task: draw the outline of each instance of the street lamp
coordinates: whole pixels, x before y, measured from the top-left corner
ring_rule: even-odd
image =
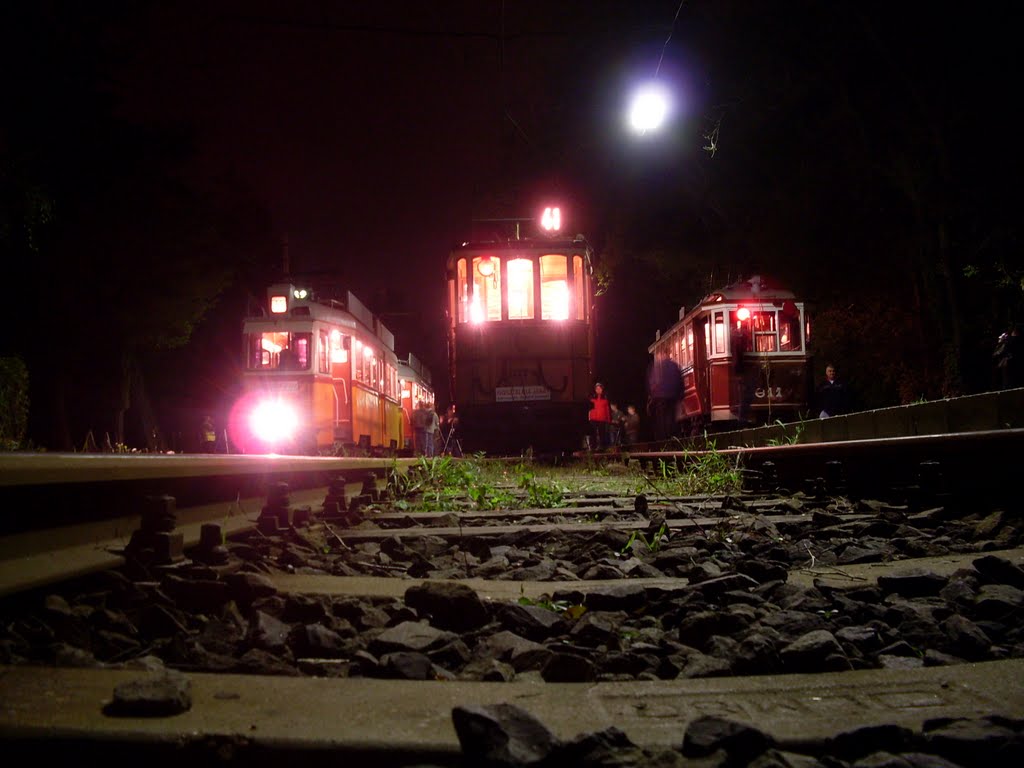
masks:
[[[659,129],[667,118],[671,110],[671,101],[669,91],[661,83],[650,83],[641,87],[634,92],[629,109],[629,120],[631,128],[640,135]]]

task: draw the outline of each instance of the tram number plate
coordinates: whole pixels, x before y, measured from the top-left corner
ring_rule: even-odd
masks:
[[[526,385],[522,386],[517,386],[495,387],[495,396],[496,402],[510,402],[525,401],[548,400],[552,399],[550,390],[546,387],[538,385]]]
[[[759,388],[755,390],[755,395],[757,399],[782,399],[783,395],[782,387],[770,387],[766,388]]]

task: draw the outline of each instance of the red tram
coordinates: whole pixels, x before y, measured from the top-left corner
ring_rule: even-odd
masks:
[[[803,303],[790,291],[774,285],[758,275],[712,292],[687,313],[680,309],[680,320],[664,333],[660,333],[648,350],[654,356],[664,352],[680,366],[683,382],[681,430],[683,434],[696,434],[705,429],[717,429],[749,423],[760,424],[797,419],[809,408],[812,367],[807,348],[810,326]]]
[[[413,397],[434,403],[429,371],[412,357],[400,362],[394,350],[394,335],[349,291],[344,301],[317,299],[311,290],[284,283],[270,286],[266,294],[267,303],[244,320],[245,364],[242,380],[244,394],[233,407],[229,422],[229,434],[234,448],[243,452],[312,454],[344,451],[393,452],[411,448],[412,432],[408,425]],[[409,391],[409,403],[403,396]]]
[[[541,235],[520,238],[520,220],[515,220],[515,235],[465,243],[452,250],[447,261],[447,334],[452,395],[460,417],[459,436],[465,452],[520,453],[530,448],[539,452],[578,450],[586,430],[592,376],[593,342],[592,311],[592,250],[582,236],[568,237],[561,234],[561,214],[557,208],[547,208],[541,220]]]

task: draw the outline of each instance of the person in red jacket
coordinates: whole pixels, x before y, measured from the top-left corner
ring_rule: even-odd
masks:
[[[611,418],[610,402],[605,395],[603,384],[599,382],[594,386],[594,394],[590,399],[592,406],[589,412],[589,419],[591,430],[591,449],[600,450],[609,447],[609,434]]]

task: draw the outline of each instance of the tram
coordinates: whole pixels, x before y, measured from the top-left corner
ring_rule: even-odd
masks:
[[[384,454],[410,451],[412,436],[404,393],[434,403],[429,371],[414,358],[402,361],[396,356],[394,334],[350,291],[343,300],[319,298],[312,289],[289,283],[278,283],[267,288],[266,303],[247,316],[243,324],[244,352],[243,393],[232,409],[228,426],[232,444],[244,453],[336,454],[341,453]]]
[[[711,292],[689,311],[680,310],[680,321],[663,333],[659,333],[647,350],[656,358],[663,353],[675,361],[681,370],[683,395],[681,412],[677,412],[682,435],[698,434],[705,429],[717,430],[748,424],[763,424],[797,419],[807,412],[811,395],[812,375],[811,357],[806,349],[811,327],[803,304],[793,293],[758,275]]]
[[[549,206],[539,218],[503,220],[511,230],[454,247],[447,259],[447,336],[451,393],[460,417],[459,428],[462,450],[500,455],[519,454],[529,449],[539,452],[578,450],[586,433],[593,360],[593,300],[592,249],[581,234],[574,237],[563,235],[561,209]],[[528,227],[536,230],[523,234]]]

